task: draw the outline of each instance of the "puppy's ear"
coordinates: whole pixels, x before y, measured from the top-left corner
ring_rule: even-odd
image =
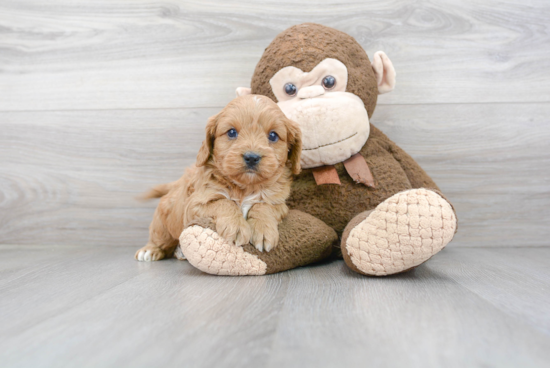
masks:
[[[301,170],[301,165],[302,139],[302,135],[301,130],[296,123],[295,124],[292,120],[286,119],[285,123],[287,130],[287,142],[289,146],[288,161],[290,164],[292,173],[295,175],[299,174]]]
[[[208,121],[205,129],[206,133],[206,137],[202,144],[197,155],[196,166],[199,167],[206,165],[212,154],[213,150],[216,129],[218,121],[219,113],[217,115],[210,117]]]

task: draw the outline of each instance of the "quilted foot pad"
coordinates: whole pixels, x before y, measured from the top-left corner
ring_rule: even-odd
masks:
[[[456,216],[450,204],[438,194],[430,190],[422,189],[412,189],[394,195],[379,205],[365,219],[352,229],[346,242],[347,253],[344,257],[351,268],[363,274],[380,276],[393,274],[405,271],[424,262],[442,249],[453,238],[457,225]]]
[[[193,266],[202,271],[210,274],[235,276],[240,275],[263,275],[266,273],[267,265],[255,255],[245,252],[241,246],[237,246],[225,240],[214,231],[210,229],[195,225],[187,228],[183,231],[180,237],[180,245],[182,253]]]

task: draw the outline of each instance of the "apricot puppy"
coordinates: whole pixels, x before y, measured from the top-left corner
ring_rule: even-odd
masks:
[[[291,175],[300,173],[301,133],[299,127],[285,116],[275,102],[265,96],[250,95],[236,98],[219,113],[209,119],[206,128],[206,137],[198,153],[196,164],[188,168],[179,180],[158,186],[146,194],[145,198],[162,197],[154,215],[150,228],[149,242],[135,254],[135,258],[141,261],[153,261],[172,256],[182,231],[199,219],[210,219],[221,236],[237,245],[251,243],[260,251],[269,251],[277,246],[279,238],[278,225],[288,212],[285,202],[290,193]]]

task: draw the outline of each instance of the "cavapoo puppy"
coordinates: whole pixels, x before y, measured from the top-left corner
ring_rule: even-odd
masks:
[[[249,95],[234,99],[218,114],[210,118],[206,126],[206,137],[198,153],[196,164],[188,168],[180,179],[172,183],[159,185],[143,197],[147,198],[162,197],[154,215],[150,228],[149,240],[146,246],[137,251],[135,258],[141,261],[153,261],[172,256],[182,231],[199,219],[210,219],[221,236],[237,245],[251,243],[260,251],[269,251],[278,245],[278,225],[288,212],[285,202],[290,193],[291,175],[300,173],[301,135],[300,128],[285,116],[276,103],[264,96]]]

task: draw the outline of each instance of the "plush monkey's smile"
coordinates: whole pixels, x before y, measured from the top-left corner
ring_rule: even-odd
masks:
[[[326,92],[318,97],[299,99],[299,98],[277,103],[281,108],[288,118],[298,123],[302,132],[302,153],[301,162],[303,168],[311,168],[326,165],[332,165],[344,161],[361,150],[368,138],[370,129],[368,114],[361,99],[352,93],[344,92]]]
[[[319,147],[311,148],[304,148],[301,150],[306,151],[315,150],[320,148],[340,143],[347,140],[352,138],[353,137],[359,133],[356,132],[354,133],[348,137],[334,142],[318,146]]]

